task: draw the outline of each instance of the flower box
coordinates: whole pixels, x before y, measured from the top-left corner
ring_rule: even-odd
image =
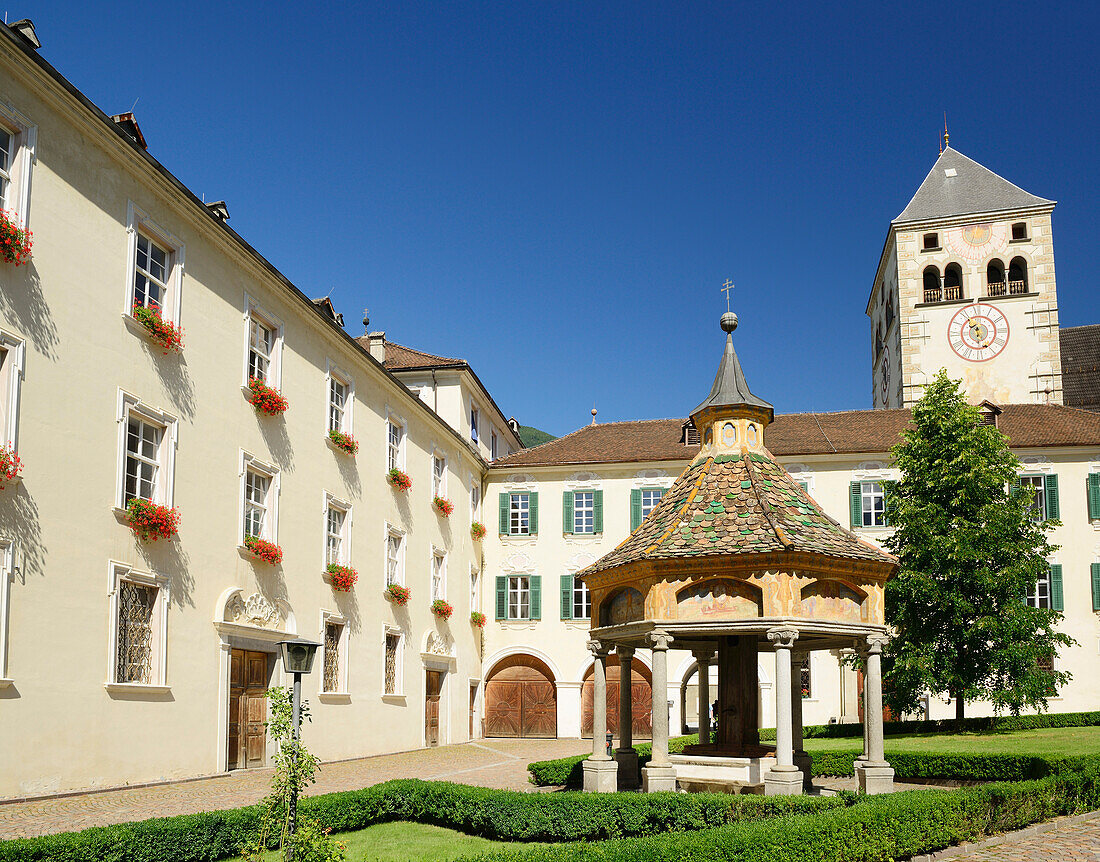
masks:
[[[164,348],[164,353],[168,354],[172,350],[179,352],[183,346],[183,329],[162,318],[159,309],[147,307],[136,303],[132,310],[132,317],[147,330],[151,339]]]
[[[335,563],[331,563],[327,565],[326,571],[329,576],[330,582],[335,591],[344,592],[349,592],[357,581],[358,577],[357,571],[353,567]]]
[[[30,260],[32,244],[32,232],[24,228],[19,227],[17,219],[13,213],[0,210],[0,256],[5,262],[13,264],[18,267]]]
[[[272,565],[276,565],[281,563],[283,555],[282,549],[276,544],[267,541],[252,535],[247,535],[244,540],[244,547],[254,556]]]
[[[431,609],[432,613],[442,619],[449,619],[453,613],[453,607],[443,599],[437,599],[432,602]]]
[[[450,500],[436,495],[433,500],[433,507],[438,514],[444,517],[448,517],[454,512],[454,505]]]
[[[411,596],[411,589],[397,584],[390,584],[385,591],[386,598],[399,606],[406,606]]]
[[[4,489],[6,483],[13,483],[19,480],[22,468],[22,461],[17,455],[13,442],[0,446],[0,490]]]
[[[412,484],[411,478],[401,470],[394,468],[387,473],[387,482],[395,489],[401,491],[407,491],[411,488]]]
[[[180,515],[177,509],[164,506],[139,498],[133,498],[127,505],[126,521],[135,536],[144,541],[156,541],[161,538],[172,538],[178,531]]]
[[[484,628],[487,619],[485,614],[480,612],[471,612],[470,620],[473,625],[480,629]]]
[[[251,378],[248,387],[250,394],[248,398],[249,403],[253,405],[257,411],[271,416],[280,415],[288,409],[288,401],[279,391],[256,378]]]
[[[471,535],[474,540],[480,541],[485,537],[487,530],[484,524],[474,521],[471,526]]]
[[[358,442],[352,436],[337,430],[330,430],[328,436],[333,445],[346,453],[354,456],[358,452],[359,446]]]

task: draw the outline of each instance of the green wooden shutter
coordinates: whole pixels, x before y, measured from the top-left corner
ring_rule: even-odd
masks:
[[[563,494],[563,534],[571,534],[574,532],[574,492],[566,490]]]
[[[1014,498],[1019,496],[1022,491],[1022,483],[1020,478],[1016,477],[1010,484],[1010,496]]]
[[[507,603],[507,576],[496,576],[496,620],[502,620],[506,619]]]
[[[896,494],[896,490],[897,482],[893,480],[887,480],[882,483],[884,495],[884,524],[889,527],[891,520],[891,511],[892,501]]]
[[[1051,608],[1056,611],[1060,612],[1064,611],[1063,583],[1062,568],[1061,564],[1052,564],[1050,567],[1050,588]]]
[[[530,601],[529,605],[530,613],[529,619],[533,620],[541,620],[541,576],[534,575],[529,577],[530,591]]]
[[[532,536],[538,533],[538,492],[531,492],[529,495],[529,532]]]
[[[631,490],[630,503],[631,532],[637,529],[640,525],[642,521],[642,493],[641,489],[635,489]]]
[[[499,493],[499,534],[504,535],[509,533],[510,495],[507,493]]]
[[[1088,516],[1090,520],[1100,519],[1100,473],[1093,473],[1088,475],[1087,480],[1087,488]]]
[[[603,532],[603,490],[594,490],[593,515],[593,523],[594,521],[593,531],[598,534]]]
[[[1060,519],[1059,497],[1058,490],[1058,477],[1054,473],[1045,477],[1044,485],[1046,500],[1046,514],[1048,519]]]
[[[1091,563],[1091,576],[1093,611],[1100,611],[1100,563]]]
[[[573,604],[572,598],[573,584],[573,575],[560,575],[561,620],[568,620],[572,619]]]
[[[850,523],[853,528],[858,527],[862,527],[862,490],[861,483],[853,480],[850,484]]]

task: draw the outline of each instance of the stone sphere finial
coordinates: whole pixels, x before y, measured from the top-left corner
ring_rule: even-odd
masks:
[[[727,333],[731,333],[738,327],[738,318],[736,314],[730,311],[728,311],[721,316],[721,328]]]

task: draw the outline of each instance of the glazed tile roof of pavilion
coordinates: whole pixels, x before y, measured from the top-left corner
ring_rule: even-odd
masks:
[[[645,560],[798,552],[851,560],[890,562],[893,558],[851,533],[827,515],[785,471],[765,454],[746,453],[696,458],[642,524],[624,542],[585,571],[594,573]]]

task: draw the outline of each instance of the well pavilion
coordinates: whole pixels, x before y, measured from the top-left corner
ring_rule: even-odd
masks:
[[[584,789],[607,792],[636,779],[638,760],[630,738],[631,698],[619,698],[621,743],[614,760],[603,746],[606,729],[606,660],[613,649],[627,674],[636,648],[652,650],[652,761],[641,771],[644,791],[708,788],[736,791],[763,787],[767,794],[797,794],[809,785],[809,760],[802,748],[801,684],[791,665],[813,649],[855,649],[864,656],[864,751],[856,766],[860,788],[870,793],[892,790],[893,772],[883,756],[881,654],[887,632],[884,622],[884,584],[897,568],[897,559],[854,535],[828,516],[775,461],[765,446],[766,429],[773,417],[773,406],[751,393],[732,344],[737,316],[727,311],[720,323],[727,334],[724,354],[710,394],[690,415],[703,443],[700,452],[642,524],[622,544],[581,573],[592,595],[592,626],[588,645],[595,658],[593,755],[584,762]],[[667,652],[671,644],[692,651],[699,665],[699,743],[670,758],[668,749]],[[761,746],[759,737],[758,653],[773,650],[776,661],[776,746]],[[710,741],[709,665],[718,662],[717,738]]]

